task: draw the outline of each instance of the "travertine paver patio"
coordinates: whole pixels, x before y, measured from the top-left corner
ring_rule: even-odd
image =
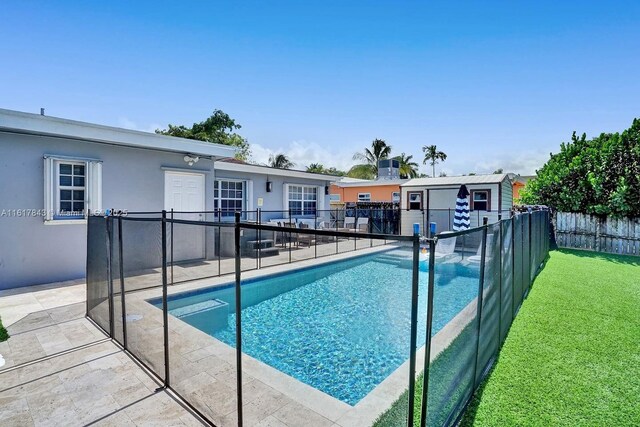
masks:
[[[0,314],[10,313],[11,323],[7,322],[13,338],[0,345],[0,352],[7,359],[7,365],[0,369],[0,416],[16,424],[32,425],[53,424],[78,425],[86,424],[173,425],[198,424],[199,420],[164,391],[157,392],[158,383],[85,317],[85,302],[36,311],[16,321],[21,311],[26,314],[44,304],[56,306],[55,286],[32,287],[33,292],[12,291],[0,298]],[[246,355],[243,359],[243,410],[245,425],[300,426],[338,426],[367,425],[397,397],[406,384],[407,366],[402,367],[355,407],[351,407]],[[171,386],[218,425],[236,425],[236,387],[235,350],[177,319],[169,316]],[[164,374],[163,342],[161,312],[145,300],[158,296],[159,288],[127,293],[127,313],[143,316],[128,323],[128,348],[160,376]],[[310,259],[299,263],[244,273],[243,278],[331,261],[336,257],[330,256],[321,260]],[[231,276],[170,286],[170,293],[228,282]],[[85,284],[65,283],[59,290],[65,299],[85,299]],[[122,327],[120,305],[116,299],[115,310],[116,330]],[[138,289],[137,277],[126,278],[126,289]],[[373,248],[338,256],[343,258],[386,248]],[[106,303],[97,308],[99,321],[106,319]],[[445,338],[445,334],[439,334],[437,341]]]
[[[184,408],[165,391],[156,391],[158,384],[126,354],[89,321],[84,317],[85,303],[77,303],[30,313],[7,326],[12,338],[0,344],[0,352],[7,362],[0,370],[0,418],[2,426],[111,425],[201,425],[200,421]],[[14,313],[21,306],[14,303],[18,299],[14,296],[0,296],[0,316],[11,300]],[[24,304],[25,313],[29,311],[29,304]]]

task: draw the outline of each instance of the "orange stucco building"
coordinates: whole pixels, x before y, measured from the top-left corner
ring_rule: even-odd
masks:
[[[348,179],[346,180],[334,183],[329,187],[330,199],[332,203],[367,202],[399,202],[400,198],[400,185],[408,180],[393,179],[385,180],[352,180]]]
[[[535,176],[524,176],[511,174],[510,178],[512,179],[513,185],[513,197],[514,203],[519,203],[520,195],[521,190],[523,189],[528,181],[535,178]]]

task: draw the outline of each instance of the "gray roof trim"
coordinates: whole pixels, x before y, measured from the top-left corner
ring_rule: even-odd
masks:
[[[215,162],[214,170],[240,172],[264,175],[279,176],[316,180],[328,182],[333,182],[340,178],[336,176],[323,174],[313,173],[303,171],[287,169],[274,168],[267,166],[233,162],[227,162],[223,160]]]
[[[49,136],[131,147],[183,153],[210,157],[233,157],[236,151],[234,147],[218,144],[204,142],[133,130],[95,124],[4,109],[0,109],[0,131],[43,136]]]

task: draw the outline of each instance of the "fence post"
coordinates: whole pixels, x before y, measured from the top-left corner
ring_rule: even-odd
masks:
[[[317,209],[314,209],[314,230],[317,230],[318,226],[318,214]],[[317,234],[314,234],[314,258],[317,258],[317,241],[318,237]]]
[[[121,305],[122,317],[123,339],[123,346],[126,351],[127,348],[127,340],[126,317],[125,288],[124,281],[123,254],[123,242],[122,221],[122,217],[118,215],[118,245],[119,267],[120,284],[121,292]]]
[[[292,248],[292,222],[291,209],[288,210],[289,222],[289,239],[288,237],[289,243],[289,263],[293,262],[292,261],[292,252],[291,254]]]
[[[511,259],[512,281],[512,323],[515,316],[516,307],[515,309],[515,287],[516,283],[515,270],[515,250],[516,252],[515,245],[515,215],[512,215],[510,219],[511,225]]]
[[[106,218],[107,246],[107,269],[108,291],[109,328],[109,332],[110,338],[114,338],[115,327],[114,322],[114,317],[115,313],[114,309],[113,288],[113,277],[112,266],[113,252],[112,247],[113,238],[112,221],[113,219],[111,211]]]
[[[500,348],[501,344],[502,315],[502,303],[503,295],[502,291],[503,287],[503,229],[502,214],[500,213],[498,214],[499,232],[499,266],[500,270],[499,279],[499,296],[498,300],[499,304],[498,321],[499,325],[498,330],[498,349]]]
[[[241,235],[240,220],[240,212],[235,212],[234,247],[235,245],[235,287],[236,337],[236,352],[237,378],[237,404],[238,426],[243,426],[242,398],[242,346],[241,323],[241,311],[242,307],[241,302],[241,256],[240,239]]]
[[[418,309],[418,302],[419,264],[420,236],[417,228],[417,224],[414,224],[413,242],[412,277],[411,312],[410,347],[409,374],[409,399],[408,418],[407,423],[408,427],[413,426],[415,395],[416,357],[417,335]]]
[[[337,208],[336,209],[335,224],[336,232],[338,232],[338,218],[339,212]],[[339,239],[337,235],[335,236],[336,246],[336,254],[340,253],[339,252]]]
[[[167,237],[166,232],[167,214],[166,210],[162,210],[162,217],[161,227],[162,239],[162,292],[163,314],[164,355],[165,363],[165,370],[164,387],[167,388],[170,386],[169,339],[168,330],[168,312],[167,289]]]
[[[431,345],[431,340],[433,325],[433,309],[434,293],[435,271],[435,250],[437,239],[433,237],[429,240],[429,270],[427,298],[427,321],[426,328],[425,351],[425,355],[423,373],[423,380],[422,401],[420,421],[421,427],[426,427],[428,410],[427,406],[428,402],[428,393],[430,369]]]
[[[257,269],[260,269],[261,265],[261,233],[262,233],[261,229],[258,229],[257,232],[258,248],[256,265]],[[257,207],[256,214],[256,220],[258,225],[261,225],[261,209]]]
[[[218,233],[216,241],[216,246],[218,257],[218,276],[222,275],[221,274],[221,246],[220,242],[221,238],[221,212],[220,208],[218,208],[216,213],[218,218]]]
[[[598,217],[597,218],[595,233],[595,251],[598,252],[600,251],[600,237],[601,233],[602,219]]]
[[[529,212],[528,215],[528,221],[529,233],[528,231],[529,257],[528,263],[529,269],[528,268],[529,273],[529,277],[527,279],[529,284],[528,287],[528,291],[530,288],[533,280],[532,277],[534,276],[532,266],[532,226],[533,212]]]
[[[474,388],[478,386],[477,376],[479,349],[482,320],[483,299],[484,277],[485,271],[486,249],[487,231],[488,217],[484,216],[483,220],[482,241],[481,254],[480,275],[479,279],[478,294],[477,315],[478,319],[477,336],[475,357],[474,370]]]
[[[174,280],[174,222],[173,224],[174,216],[174,210],[175,209],[171,208],[171,214],[170,218],[171,218],[170,228],[171,238],[170,251],[171,279],[171,283],[173,286]]]

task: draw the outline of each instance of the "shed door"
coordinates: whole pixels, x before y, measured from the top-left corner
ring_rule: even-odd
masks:
[[[205,203],[205,174],[165,171],[165,208],[168,212],[172,209],[181,213],[174,214],[175,219],[202,221],[204,217]],[[174,224],[172,237],[173,241],[173,262],[205,258],[205,227],[201,226],[181,224]],[[171,261],[171,246],[168,250],[169,261]],[[171,231],[171,224],[166,228]]]

